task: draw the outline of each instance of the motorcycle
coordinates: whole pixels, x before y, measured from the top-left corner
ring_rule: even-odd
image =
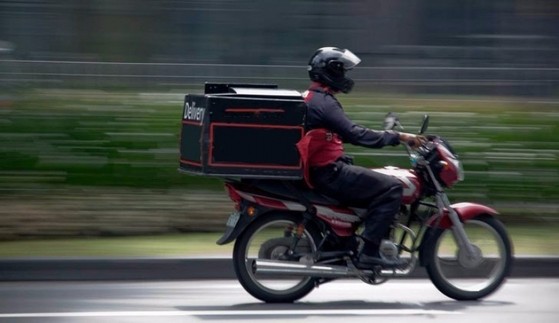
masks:
[[[225,185],[230,198],[235,204],[235,210],[228,219],[225,234],[216,242],[221,245],[235,241],[232,258],[235,272],[240,283],[249,294],[265,302],[293,302],[305,296],[321,284],[340,278],[357,278],[368,284],[382,284],[390,279],[409,276],[419,266],[423,266],[432,282],[440,292],[455,300],[475,300],[488,296],[502,286],[510,272],[512,263],[512,244],[504,226],[497,218],[497,211],[487,206],[467,202],[451,204],[444,190],[452,187],[463,179],[462,166],[450,144],[439,136],[429,135],[426,143],[415,149],[403,142],[412,165],[410,169],[387,167],[371,170],[396,177],[402,184],[404,191],[400,212],[395,217],[389,236],[381,241],[380,256],[389,260],[404,259],[406,264],[397,268],[373,267],[369,269],[357,269],[356,263],[364,242],[360,234],[365,210],[346,205],[308,188],[303,181],[248,179],[226,179]],[[396,113],[389,113],[384,121],[385,129],[403,128]],[[424,135],[428,127],[429,118],[426,114],[418,134]]]

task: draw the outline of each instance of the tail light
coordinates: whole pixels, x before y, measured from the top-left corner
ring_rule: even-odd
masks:
[[[231,200],[234,202],[235,206],[234,206],[237,211],[240,211],[241,209],[241,202],[242,198],[241,197],[237,192],[234,187],[230,183],[226,183],[225,186],[228,194]]]

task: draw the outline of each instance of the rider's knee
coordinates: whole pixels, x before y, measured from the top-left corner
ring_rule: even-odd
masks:
[[[400,182],[396,180],[391,183],[388,192],[390,194],[388,194],[391,199],[396,199],[400,200],[403,196],[403,186]]]

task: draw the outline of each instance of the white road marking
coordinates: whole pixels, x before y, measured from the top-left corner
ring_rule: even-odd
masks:
[[[241,310],[207,311],[110,311],[88,312],[57,312],[47,313],[10,313],[0,314],[0,318],[30,318],[95,317],[148,317],[157,316],[161,317],[182,316],[307,316],[312,315],[316,316],[335,315],[362,316],[400,316],[423,315],[455,315],[462,314],[461,312],[434,310],[410,309],[349,309],[327,310],[299,310],[287,309],[285,310]]]

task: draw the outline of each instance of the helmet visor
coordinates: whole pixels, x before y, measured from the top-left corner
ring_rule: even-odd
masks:
[[[345,70],[349,70],[353,68],[361,62],[361,59],[357,57],[354,53],[347,49],[343,49],[342,51],[341,49],[342,55],[338,60],[342,62]]]

